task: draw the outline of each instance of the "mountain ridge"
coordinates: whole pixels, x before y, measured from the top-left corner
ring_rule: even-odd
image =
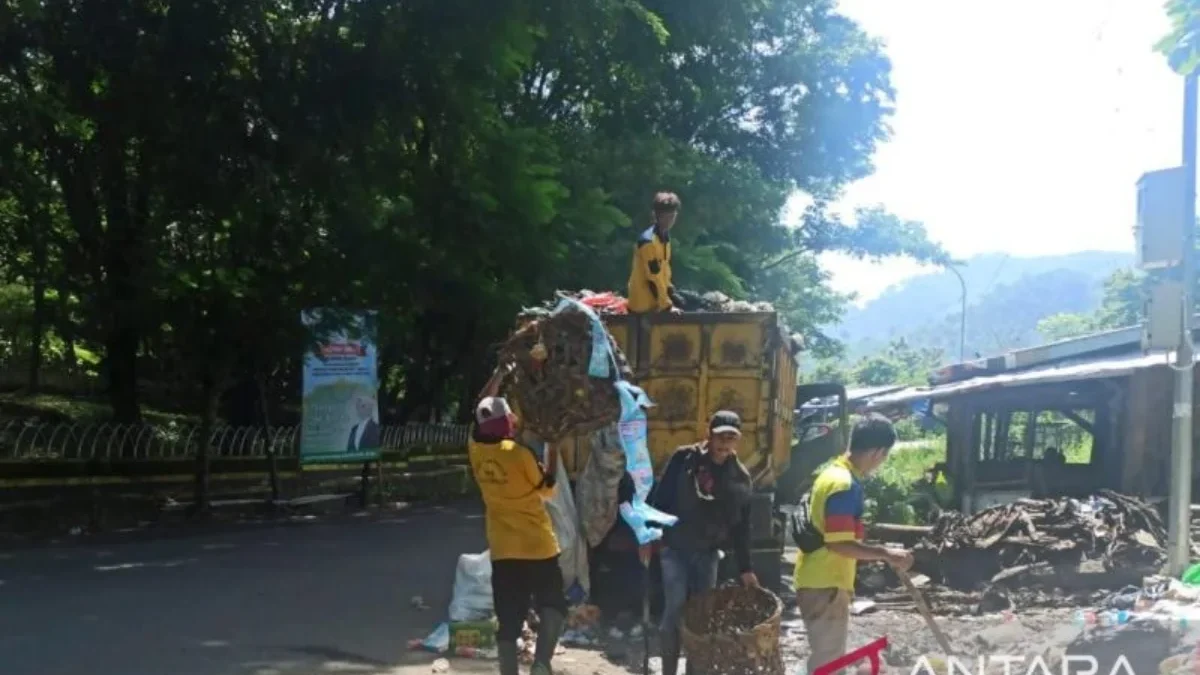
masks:
[[[975,353],[992,354],[1045,342],[1036,334],[1036,323],[1050,314],[1090,312],[1100,305],[1104,282],[1114,271],[1134,265],[1132,252],[1082,251],[1068,254],[1041,256],[1017,256],[1001,253],[987,253],[974,256],[958,267],[967,289],[967,357]],[[891,286],[863,306],[849,309],[839,324],[828,328],[828,334],[847,345],[847,358],[854,359],[877,351],[893,340],[903,339],[915,347],[941,348],[947,360],[957,359],[962,286],[952,271],[942,270],[912,277]]]

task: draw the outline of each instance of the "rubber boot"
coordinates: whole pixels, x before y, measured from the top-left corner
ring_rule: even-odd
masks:
[[[680,652],[680,648],[677,637],[675,638],[664,633],[660,633],[661,669],[661,675],[677,675]]]
[[[565,618],[558,610],[546,608],[539,612],[540,623],[535,648],[534,667],[531,671],[531,675],[551,675],[550,664],[558,644],[565,622]]]
[[[519,668],[518,651],[516,641],[512,642],[499,642],[497,646],[498,662],[500,675],[519,675]]]

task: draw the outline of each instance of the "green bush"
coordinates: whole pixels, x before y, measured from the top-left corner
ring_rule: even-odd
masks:
[[[918,445],[908,445],[895,449],[877,473],[865,483],[866,516],[869,521],[908,524],[914,524],[926,519],[932,506],[932,487],[924,478],[925,472],[939,462],[945,461],[946,453],[945,436],[940,436]]]

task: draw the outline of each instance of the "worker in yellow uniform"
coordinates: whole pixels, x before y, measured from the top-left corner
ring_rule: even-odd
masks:
[[[530,608],[537,612],[540,622],[531,675],[551,675],[550,664],[565,622],[567,608],[562,574],[558,561],[560,550],[545,502],[554,496],[554,447],[547,449],[546,463],[551,469],[544,469],[533,451],[515,441],[518,421],[507,401],[497,395],[503,371],[498,369],[486,386],[476,407],[475,424],[469,446],[469,461],[485,505],[485,525],[491,560],[494,610],[498,619],[497,646],[500,675],[518,675],[519,662],[517,642]]]
[[[817,476],[808,499],[801,509],[805,516],[795,535],[799,549],[794,575],[797,605],[806,629],[811,651],[807,666],[810,673],[845,654],[857,561],[885,561],[905,572],[912,564],[912,553],[864,543],[863,516],[865,505],[864,479],[882,465],[896,441],[896,433],[890,421],[880,415],[870,415],[857,422],[852,430],[849,452],[836,459]]]
[[[670,231],[674,225],[681,207],[679,196],[669,192],[661,192],[655,195],[652,205],[653,224],[640,234],[635,247],[628,289],[628,312],[636,314],[672,311],[678,304],[672,283]]]

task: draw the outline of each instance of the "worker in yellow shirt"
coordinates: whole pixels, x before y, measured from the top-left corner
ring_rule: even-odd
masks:
[[[628,312],[638,314],[671,311],[677,307],[677,298],[672,284],[670,232],[676,221],[681,205],[680,197],[667,191],[655,194],[652,204],[653,224],[640,234],[634,252],[628,290]]]
[[[865,495],[862,481],[883,464],[896,441],[896,433],[890,421],[880,415],[870,415],[855,423],[852,432],[849,451],[832,462],[816,478],[807,503],[802,505],[801,513],[805,514],[795,533],[799,550],[794,575],[797,604],[807,632],[811,651],[807,666],[810,673],[845,654],[851,604],[858,561],[885,561],[901,570],[908,570],[913,562],[911,553],[864,543],[863,515],[865,506]]]
[[[517,641],[530,608],[537,612],[540,622],[531,675],[551,675],[550,663],[563,628],[567,611],[563,579],[558,560],[560,550],[545,503],[554,493],[555,450],[551,446],[547,451],[548,471],[543,468],[533,451],[515,441],[518,421],[507,401],[497,395],[503,371],[498,370],[485,387],[476,409],[476,422],[469,445],[469,461],[485,505],[485,524],[491,559],[494,609],[498,620],[497,647],[501,675],[518,675],[518,656]]]

